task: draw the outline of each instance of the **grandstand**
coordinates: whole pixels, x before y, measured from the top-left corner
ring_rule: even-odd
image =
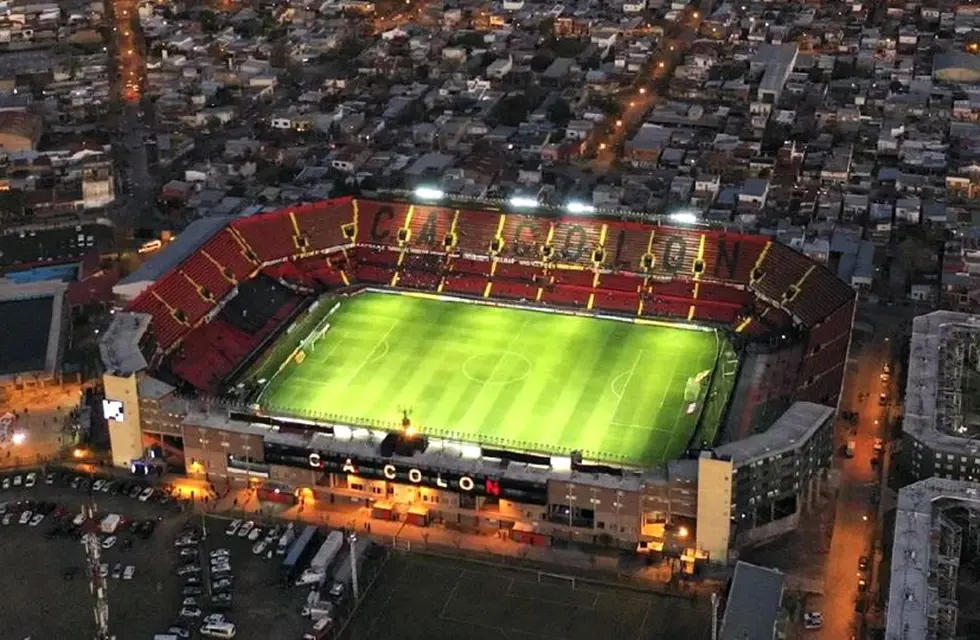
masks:
[[[47,379],[55,377],[60,371],[68,323],[67,307],[65,300],[67,285],[59,281],[24,284],[16,284],[0,278],[0,383],[17,383],[35,379]]]
[[[261,273],[297,296],[297,306],[307,304],[314,292],[362,284],[514,302],[602,314],[707,325],[727,332],[738,349],[751,345],[747,358],[731,367],[748,371],[753,393],[739,394],[728,413],[728,438],[740,438],[758,427],[762,416],[770,423],[779,415],[772,410],[798,400],[836,404],[853,313],[853,292],[830,272],[791,249],[763,237],[708,229],[679,228],[628,221],[537,215],[343,198],[232,220],[205,220],[191,226],[173,245],[116,286],[117,293],[133,299],[129,310],[153,315],[151,362],[173,361],[175,372],[199,389],[215,393],[247,343],[226,324],[220,311],[241,296],[242,285]],[[194,345],[223,343],[214,333],[229,334],[213,359],[194,365]],[[773,370],[772,362],[789,342],[798,346],[790,369]],[[777,387],[781,390],[775,399],[757,391]],[[200,368],[213,372],[203,377],[190,372]],[[216,316],[223,322],[204,330]]]

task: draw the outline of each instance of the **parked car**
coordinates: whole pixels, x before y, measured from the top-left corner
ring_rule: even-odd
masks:
[[[29,488],[34,487],[36,483],[37,478],[37,474],[34,472],[30,472],[26,477],[25,482],[25,486]]]
[[[235,536],[243,523],[242,520],[236,519],[231,522],[228,526],[225,531],[226,535],[231,536]]]
[[[154,489],[149,487],[141,492],[138,499],[142,502],[147,502],[154,494]]]
[[[133,565],[129,565],[125,567],[123,574],[123,580],[130,580],[134,579],[136,567]]]
[[[858,563],[858,567],[859,571],[864,572],[868,570],[869,564],[869,558],[866,556],[860,556]]]
[[[44,515],[39,513],[39,514],[34,515],[31,519],[29,524],[31,527],[35,527],[41,524],[45,517]]]
[[[181,548],[180,553],[180,557],[196,557],[199,555],[199,551],[197,547],[188,546]]]
[[[248,540],[253,542],[259,539],[262,535],[262,531],[263,531],[261,527],[254,527],[249,533],[247,537]]]
[[[180,576],[188,576],[192,574],[197,574],[201,572],[200,566],[196,565],[187,565],[179,568],[177,574]]]
[[[183,596],[199,596],[203,594],[202,588],[195,586],[187,586],[183,588],[182,593]]]
[[[108,563],[101,563],[99,567],[99,573],[100,577],[104,578],[108,577],[109,573],[109,567]]]
[[[110,549],[115,545],[117,541],[117,536],[111,535],[103,540],[102,545],[103,549]]]
[[[26,510],[21,513],[19,520],[19,524],[25,525],[29,522],[33,515],[33,514],[30,510]]]
[[[804,627],[808,630],[814,630],[822,628],[823,624],[823,620],[822,613],[818,612],[804,612]]]
[[[226,549],[222,548],[215,549],[209,552],[209,557],[214,558],[224,557],[226,558],[230,556],[230,552]]]
[[[179,626],[173,625],[167,629],[168,634],[176,636],[180,638],[185,639],[190,638],[190,631],[184,628]]]
[[[182,607],[196,607],[199,605],[198,600],[194,597],[185,597],[182,601]]]
[[[180,617],[191,618],[196,618],[201,616],[203,612],[200,608],[196,607],[185,607],[180,610],[179,615]]]
[[[130,498],[137,498],[142,494],[143,488],[138,485],[134,485],[130,490],[128,494]]]
[[[123,567],[121,563],[116,563],[113,567],[111,574],[112,579],[120,579],[122,575]]]
[[[246,521],[241,527],[238,532],[238,537],[242,538],[246,538],[250,533],[254,526],[254,522],[250,521]]]

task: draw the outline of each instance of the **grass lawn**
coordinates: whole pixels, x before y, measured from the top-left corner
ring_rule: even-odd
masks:
[[[581,450],[587,458],[649,466],[682,454],[696,427],[702,402],[689,414],[685,393],[689,380],[712,370],[724,339],[720,333],[445,301],[419,296],[367,292],[342,301],[340,309],[329,318],[330,327],[300,363],[292,361],[268,383],[258,402],[269,413],[286,413],[381,427],[397,426],[403,408],[410,410],[413,424],[425,434],[553,453]]]

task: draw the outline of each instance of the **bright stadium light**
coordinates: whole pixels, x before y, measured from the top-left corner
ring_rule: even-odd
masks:
[[[567,212],[574,214],[584,214],[593,213],[596,211],[596,207],[587,203],[577,202],[569,202],[566,206]]]
[[[670,221],[681,224],[695,224],[698,222],[698,218],[695,213],[687,211],[683,211],[670,214]]]
[[[414,190],[414,194],[417,198],[427,200],[441,200],[446,196],[445,192],[439,189],[428,187],[419,187]]]
[[[538,207],[538,201],[534,198],[523,196],[513,196],[508,202],[511,207],[525,209]]]

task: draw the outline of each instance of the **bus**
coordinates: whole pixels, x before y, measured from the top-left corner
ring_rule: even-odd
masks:
[[[287,585],[291,582],[297,570],[301,563],[302,558],[311,547],[311,542],[316,534],[317,528],[312,525],[307,525],[293,543],[281,566],[281,577],[283,582]]]

